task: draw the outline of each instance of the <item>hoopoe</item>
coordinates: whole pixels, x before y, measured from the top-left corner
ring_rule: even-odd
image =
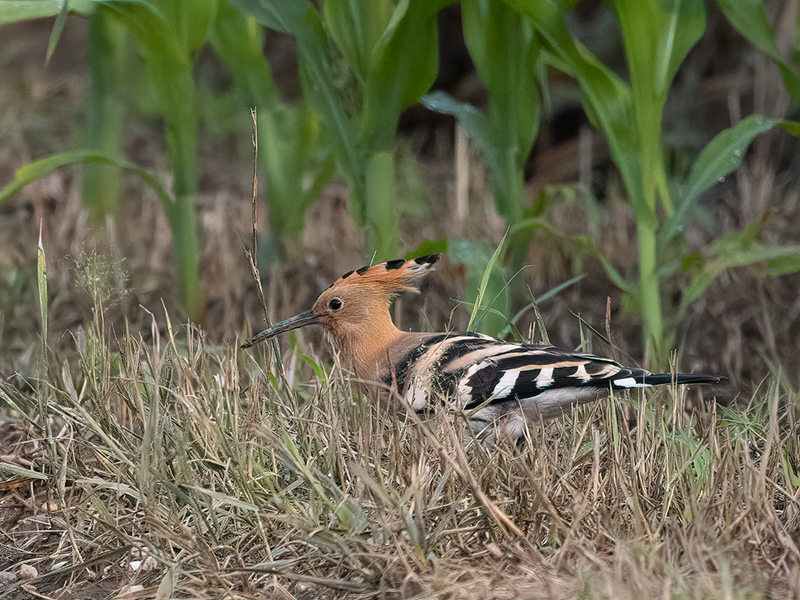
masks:
[[[709,375],[653,374],[643,369],[623,366],[614,360],[544,345],[509,342],[478,333],[418,333],[401,331],[394,325],[389,310],[392,298],[402,292],[419,292],[418,285],[433,268],[441,255],[431,254],[411,260],[400,259],[361,268],[344,274],[319,295],[311,309],[278,323],[247,340],[242,347],[247,348],[285,332],[311,324],[321,325],[348,367],[361,382],[372,382],[379,399],[399,397],[416,411],[425,412],[434,407],[437,399],[454,402],[456,407],[467,414],[470,427],[479,437],[517,439],[523,436],[527,422],[556,416],[573,406],[607,396],[612,389],[622,390],[668,384],[717,383],[723,378]]]

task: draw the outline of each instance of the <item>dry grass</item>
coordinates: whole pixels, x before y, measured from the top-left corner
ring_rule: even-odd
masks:
[[[769,381],[744,409],[723,408],[701,400],[699,410],[687,411],[683,389],[604,401],[530,430],[530,440],[517,449],[487,448],[468,440],[459,421],[442,414],[423,422],[411,416],[384,413],[349,387],[336,368],[330,371],[305,355],[302,343],[282,357],[287,372],[276,371],[270,357],[207,344],[200,330],[169,327],[165,338],[154,323],[149,335],[125,334],[108,344],[99,311],[70,354],[50,353],[44,378],[3,384],[0,393],[19,418],[2,424],[3,459],[35,471],[0,496],[0,565],[17,573],[24,564],[35,568],[36,577],[6,586],[6,597],[114,597],[127,590],[129,597],[258,598],[274,597],[601,598],[800,598],[800,408],[797,394]]]

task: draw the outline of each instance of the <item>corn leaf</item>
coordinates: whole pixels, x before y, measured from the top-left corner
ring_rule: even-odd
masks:
[[[356,199],[360,198],[364,208],[365,221],[368,227],[368,246],[374,250],[376,260],[388,260],[396,255],[397,223],[397,210],[395,192],[394,152],[390,150],[385,150],[370,153],[364,163],[364,179],[362,192],[355,191]]]
[[[209,38],[213,48],[232,74],[235,83],[251,106],[258,106],[259,155],[266,171],[267,199],[270,209],[270,225],[273,233],[282,245],[297,238],[303,227],[305,212],[330,177],[332,169],[329,147],[323,143],[319,117],[306,106],[294,107],[282,101],[272,76],[271,69],[262,51],[264,31],[254,18],[247,16],[224,2],[219,11]]]
[[[101,6],[92,15],[90,24],[88,58],[91,75],[87,116],[87,146],[98,150],[107,155],[119,155],[122,145],[121,141],[125,111],[125,92],[131,78],[128,36],[125,28],[110,16],[106,8]],[[83,201],[97,220],[115,212],[118,204],[121,182],[121,170],[117,166],[95,163],[86,163],[83,172]]]
[[[268,27],[295,37],[301,61],[301,75],[306,95],[326,124],[338,150],[337,157],[346,173],[352,178],[361,180],[362,166],[355,142],[356,138],[354,128],[348,117],[335,84],[336,80],[329,59],[329,43],[319,14],[307,0],[233,0],[232,5],[255,17],[258,22]],[[352,206],[354,219],[361,225],[364,221],[363,206]]]
[[[795,137],[800,137],[800,121],[782,120],[777,125],[783,129],[791,135]]]
[[[641,0],[634,3],[624,0],[616,0],[613,4],[615,13],[620,24],[637,110],[644,110],[655,101],[663,104],[675,75],[689,51],[701,37],[705,29],[705,13],[703,4],[694,0],[674,0],[668,3],[661,0]]]
[[[167,0],[151,0],[147,2],[132,0],[101,0],[116,18],[132,31],[142,47],[150,81],[155,90],[159,109],[165,120],[167,146],[173,178],[175,204],[168,213],[179,277],[181,301],[191,318],[199,318],[203,305],[199,276],[199,257],[200,253],[194,204],[198,176],[197,155],[197,129],[196,90],[193,73],[193,60],[195,52],[208,41],[209,34],[216,15],[219,0],[195,0],[190,3]]]
[[[732,268],[764,262],[776,269],[776,273],[785,274],[800,271],[800,245],[787,245],[775,246],[763,244],[757,240],[759,223],[755,222],[743,230],[730,232],[717,240],[695,261],[689,285],[683,293],[679,314],[683,314],[690,304],[700,297],[719,275]]]
[[[574,40],[564,22],[562,7],[553,0],[503,0],[527,17],[538,34],[542,44],[549,55],[547,59],[579,82],[585,111],[592,124],[604,132],[616,164],[622,175],[631,198],[642,198],[639,175],[639,155],[633,150],[636,146],[635,114],[631,90],[612,70],[606,67],[580,43]],[[638,218],[655,219],[654,214],[646,214],[644,207],[635,205]]]
[[[522,221],[511,228],[511,234],[520,229],[541,229],[572,244],[578,249],[590,256],[594,257],[600,261],[611,281],[621,290],[632,296],[636,296],[636,288],[623,277],[617,270],[602,254],[599,248],[586,235],[573,234],[569,234],[562,231],[543,219],[535,218]]]
[[[430,110],[440,113],[454,116],[483,156],[489,171],[493,173],[500,171],[501,155],[498,144],[495,140],[487,118],[480,110],[471,105],[457,100],[442,90],[437,90],[423,96],[420,102]]]
[[[329,148],[324,143],[318,115],[308,108],[283,105],[259,116],[259,125],[262,157],[267,170],[268,201],[270,208],[270,219],[273,230],[286,239],[296,239],[303,230],[305,212],[313,201],[319,196],[322,187],[332,176],[333,166]]]
[[[750,144],[757,135],[767,132],[777,125],[778,121],[758,115],[750,115],[734,126],[719,133],[704,149],[693,165],[685,185],[679,196],[677,207],[664,228],[661,238],[662,247],[678,233],[703,193],[739,167]]]
[[[740,33],[775,62],[781,72],[787,92],[795,106],[800,106],[800,70],[795,62],[793,66],[782,57],[778,49],[775,33],[767,20],[764,3],[762,0],[717,0],[717,4],[730,22]]]
[[[189,3],[179,2],[172,0],[148,0],[148,4],[154,6],[163,16],[170,29],[180,41],[185,55],[189,56],[208,42],[209,34],[215,22],[218,9],[220,4],[219,0],[193,0]]]
[[[209,33],[209,40],[215,52],[229,70],[237,87],[241,90],[248,100],[258,107],[260,115],[281,105],[279,94],[273,78],[271,70],[263,51],[264,31],[252,17],[248,17],[240,11],[235,9],[227,2],[223,2],[220,6],[212,28]]]
[[[56,16],[62,11],[62,6],[65,5],[69,11],[84,15],[90,15],[95,7],[95,2],[91,0],[69,0],[68,4],[65,0],[3,0],[0,4],[0,24],[8,23],[32,19]]]
[[[800,246],[794,246],[794,252],[789,245],[786,253],[782,255],[768,260],[766,268],[768,274],[774,276],[786,275],[800,272]]]
[[[167,143],[174,180],[175,193],[178,198],[191,196],[197,191],[197,121],[195,101],[195,87],[192,70],[192,54],[207,41],[215,18],[218,4],[217,0],[196,0],[190,4],[165,0],[153,0],[146,2],[107,0],[102,3],[108,7],[114,16],[134,33],[145,51],[146,61],[151,81],[157,89],[160,108],[166,122]]]
[[[778,122],[760,115],[750,115],[734,126],[725,130],[716,136],[703,150],[692,168],[687,181],[686,190],[682,198],[682,202],[694,203],[706,190],[739,167],[749,145],[756,136],[773,128]]]
[[[423,255],[447,252],[449,242],[448,238],[440,238],[436,240],[428,240],[424,241],[411,251],[406,253],[404,257],[407,261]]]
[[[69,9],[67,0],[61,0],[61,9],[56,16],[56,18],[49,38],[45,61],[46,65],[49,62],[54,52],[63,29]]]
[[[394,8],[391,0],[326,0],[323,5],[323,17],[326,31],[339,49],[361,83],[365,84],[374,50],[392,16]]]
[[[519,18],[517,11],[502,3],[489,0],[476,0],[462,4],[462,16],[465,40],[474,63],[489,92],[488,120],[495,142],[505,145],[505,157],[501,164],[507,165],[505,174],[496,171],[495,175],[503,178],[498,184],[506,188],[505,193],[512,193],[514,185],[511,179],[521,178],[523,168],[538,130],[540,107],[540,101],[535,76],[539,47],[529,20]],[[501,214],[508,215],[519,210],[521,198],[509,197],[501,200],[515,206],[499,206]]]
[[[322,15],[306,0],[236,0],[234,5],[251,14],[267,26],[295,36],[301,60],[301,78],[305,94],[333,139],[336,156],[350,183],[350,211],[357,224],[368,227],[368,244],[375,249],[378,260],[395,256],[397,219],[393,153],[398,119],[403,109],[417,100],[433,84],[438,68],[438,50],[436,14],[445,1],[401,0],[387,18],[390,5],[371,2],[342,3],[333,0],[324,4],[325,29]],[[344,58],[349,71],[342,76],[341,65],[331,51],[334,44]],[[359,82],[356,86],[349,85],[348,77]]]
[[[540,103],[536,80],[536,69],[539,47],[529,19],[519,19],[519,13],[504,3],[487,0],[475,0],[462,4],[462,18],[465,41],[477,70],[486,85],[489,96],[488,110],[485,117],[439,92],[427,99],[427,106],[432,109],[455,115],[484,155],[494,189],[494,198],[499,212],[510,224],[518,221],[522,214],[522,187],[524,176],[524,166],[538,130]],[[510,250],[516,254],[527,250],[527,239],[518,240],[523,248]],[[496,65],[505,65],[500,70]]]
[[[377,42],[370,58],[363,98],[363,109],[359,125],[359,139],[364,148],[374,151],[393,149],[398,119],[403,109],[415,103],[432,86],[438,71],[438,32],[436,16],[440,8],[447,4],[447,0],[402,0],[396,7],[386,28]]]
[[[57,169],[68,165],[93,162],[117,166],[130,171],[139,176],[157,195],[166,209],[170,211],[174,202],[172,198],[154,176],[141,167],[124,159],[104,154],[92,149],[79,149],[55,154],[48,157],[31,162],[17,170],[13,181],[9,183],[0,190],[0,204],[31,183],[49,174]]]
[[[629,199],[636,211],[641,241],[643,225],[649,232],[658,228],[652,217],[659,199],[668,215],[673,209],[667,181],[661,139],[663,111],[674,76],[691,48],[697,43],[705,29],[705,10],[703,4],[694,0],[675,0],[671,2],[660,0],[641,0],[635,3],[624,0],[616,0],[613,5],[622,33],[633,101],[633,116],[635,120],[635,145],[626,148],[633,158],[634,181],[625,183],[636,187],[629,189]],[[615,155],[615,162],[622,158]]]

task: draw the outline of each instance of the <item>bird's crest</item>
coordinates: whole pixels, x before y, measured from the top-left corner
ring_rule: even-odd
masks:
[[[441,254],[430,254],[408,260],[398,259],[370,266],[366,266],[347,272],[334,282],[330,287],[335,288],[345,286],[351,286],[369,285],[380,289],[390,295],[402,292],[419,292],[418,286],[424,277],[433,270],[434,265],[438,260]]]

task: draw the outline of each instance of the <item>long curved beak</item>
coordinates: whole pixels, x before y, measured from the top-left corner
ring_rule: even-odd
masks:
[[[271,327],[259,333],[247,340],[242,344],[241,348],[248,348],[283,333],[308,325],[318,323],[319,317],[314,314],[312,310],[309,310],[275,324]]]

